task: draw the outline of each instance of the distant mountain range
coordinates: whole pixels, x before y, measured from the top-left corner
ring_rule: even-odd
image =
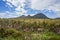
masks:
[[[39,18],[44,19],[48,19],[48,17],[42,13],[39,13],[33,16],[28,15],[28,16],[23,15],[18,18]]]
[[[54,19],[60,19],[60,17],[56,18]]]

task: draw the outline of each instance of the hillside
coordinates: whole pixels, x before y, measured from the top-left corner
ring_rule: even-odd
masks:
[[[18,18],[39,18],[44,19],[48,19],[48,17],[42,13],[39,13],[33,16],[28,15],[28,16],[23,15]]]

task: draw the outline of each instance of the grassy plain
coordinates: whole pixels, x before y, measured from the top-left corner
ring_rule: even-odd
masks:
[[[28,19],[29,18],[25,19],[22,19],[16,18],[14,19],[0,19],[0,40],[60,40],[60,19],[30,19],[32,18]]]

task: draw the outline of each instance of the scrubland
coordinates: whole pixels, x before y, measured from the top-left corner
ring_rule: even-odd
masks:
[[[18,19],[0,19],[0,40],[60,40],[60,19],[22,19],[16,18]]]

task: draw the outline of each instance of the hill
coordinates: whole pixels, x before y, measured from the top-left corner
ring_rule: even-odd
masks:
[[[60,19],[60,17],[56,18],[54,19]]]
[[[39,18],[44,19],[48,19],[48,17],[42,13],[39,13],[33,16],[28,15],[28,16],[23,15],[18,18]]]

